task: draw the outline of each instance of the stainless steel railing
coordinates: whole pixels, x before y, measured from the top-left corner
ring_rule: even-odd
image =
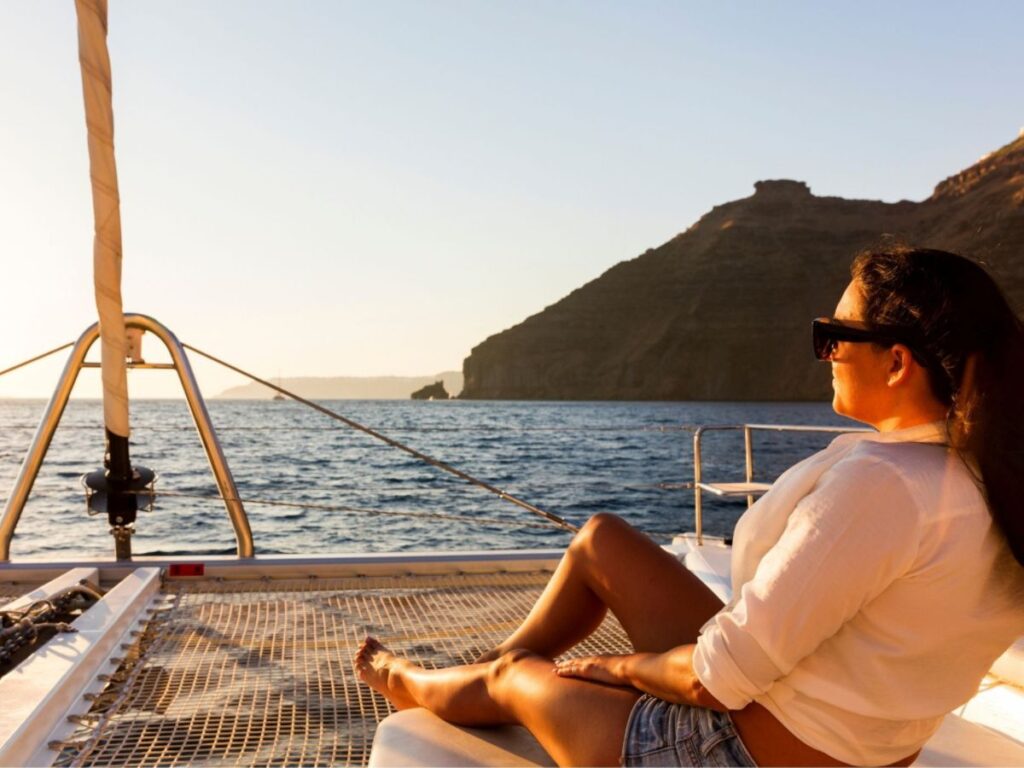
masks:
[[[129,363],[130,368],[173,368],[177,373],[198,432],[235,533],[238,557],[254,557],[254,546],[250,525],[187,356],[181,343],[171,331],[153,318],[139,314],[125,314],[125,327],[151,332],[162,341],[172,359],[172,364]],[[95,364],[85,362],[86,355],[100,334],[97,322],[84,331],[75,343],[56,388],[45,410],[21,467],[0,519],[0,562],[9,562],[11,541],[25,504],[59,423],[80,370]]]
[[[703,544],[702,526],[703,522],[702,496],[705,491],[720,496],[746,496],[748,507],[753,504],[755,497],[763,493],[769,488],[770,484],[756,482],[753,445],[753,432],[759,431],[818,433],[828,433],[869,432],[874,430],[866,428],[792,425],[754,424],[742,424],[738,425],[713,425],[700,427],[695,430],[693,439],[694,455],[693,459],[694,475],[693,487],[694,493],[694,529],[698,544]],[[735,483],[709,483],[703,481],[702,452],[702,442],[704,434],[712,431],[742,431],[744,440],[745,470],[745,478],[743,482]]]

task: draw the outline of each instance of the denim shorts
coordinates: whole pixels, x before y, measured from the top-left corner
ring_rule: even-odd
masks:
[[[673,704],[645,694],[634,705],[626,727],[621,762],[622,766],[733,766],[752,767],[756,764],[739,737],[728,714],[685,704]]]

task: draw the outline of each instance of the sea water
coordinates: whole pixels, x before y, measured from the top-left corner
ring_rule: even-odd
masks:
[[[698,425],[757,423],[851,426],[822,403],[769,403],[406,401],[325,401],[321,404],[577,525],[599,511],[616,513],[662,542],[693,526],[694,491],[670,487],[693,480],[693,430]],[[362,552],[562,547],[570,534],[497,496],[293,401],[213,401],[207,406],[250,520],[258,554],[317,554]],[[132,402],[132,461],[157,471],[155,509],[139,513],[133,544],[135,554],[234,553],[234,534],[184,400],[152,400]],[[19,523],[11,549],[14,559],[111,555],[113,546],[105,516],[89,516],[80,477],[103,464],[102,407],[100,401],[70,401]],[[0,494],[6,499],[45,406],[45,401],[0,401]],[[755,432],[754,452],[756,479],[770,481],[790,465],[827,444],[834,435]],[[745,476],[742,432],[706,432],[702,456],[705,481],[740,481]],[[705,532],[727,536],[746,505],[744,500],[721,501],[704,495]]]

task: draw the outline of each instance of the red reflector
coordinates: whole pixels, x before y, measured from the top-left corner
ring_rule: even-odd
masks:
[[[205,572],[205,565],[201,563],[178,563],[169,565],[169,577],[186,577],[203,576]]]

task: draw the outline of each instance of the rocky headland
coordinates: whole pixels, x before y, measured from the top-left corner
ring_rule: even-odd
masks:
[[[862,248],[893,242],[953,250],[986,263],[1019,311],[1024,307],[1024,131],[1018,139],[940,183],[926,201],[890,203],[815,196],[804,182],[786,180],[758,181],[752,196],[715,207],[686,231],[657,248],[615,266],[551,306],[474,347],[464,362],[463,399],[818,400],[831,396],[829,370],[813,359],[810,349],[810,320],[831,313],[847,281],[851,257]]]

